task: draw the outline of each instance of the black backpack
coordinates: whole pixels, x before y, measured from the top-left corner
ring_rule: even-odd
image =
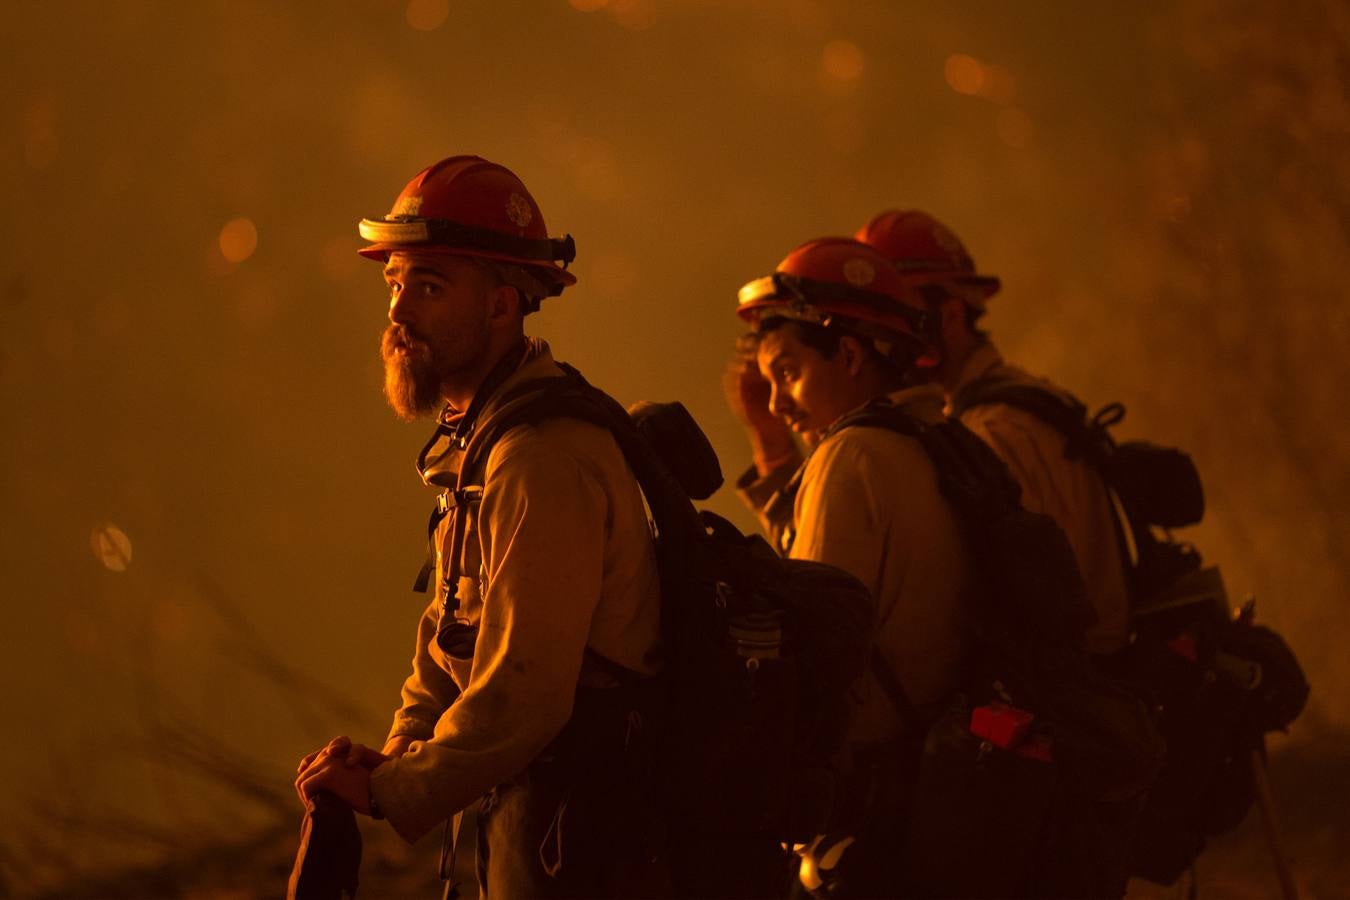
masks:
[[[1182,451],[1142,442],[1116,443],[1108,430],[1124,418],[1124,406],[1115,402],[1089,418],[1086,407],[1073,398],[1022,381],[993,377],[975,382],[954,400],[953,416],[982,404],[1003,403],[1030,413],[1065,436],[1067,457],[1085,459],[1098,470],[1118,506],[1117,531],[1127,568],[1134,640],[1109,666],[1139,688],[1149,700],[1168,748],[1167,760],[1141,814],[1133,849],[1132,874],[1165,884],[1173,883],[1203,850],[1207,838],[1238,826],[1255,800],[1251,754],[1262,754],[1264,732],[1286,729],[1302,711],[1310,689],[1295,656],[1278,633],[1254,624],[1251,603],[1235,616],[1217,568],[1205,566],[1196,548],[1173,538],[1169,530],[1199,523],[1204,513],[1201,479],[1190,457]]]
[[[1139,698],[1092,670],[1083,647],[1083,632],[1092,615],[1072,550],[1054,520],[1021,507],[1020,488],[1000,459],[977,437],[958,422],[924,423],[885,401],[877,401],[835,423],[830,433],[853,427],[884,428],[916,439],[935,466],[940,491],[952,506],[971,553],[975,585],[969,613],[971,652],[959,697],[934,723],[919,721],[899,679],[873,656],[880,682],[912,730],[927,730],[909,815],[909,829],[900,864],[910,895],[947,897],[1110,896],[1124,893],[1127,831],[1143,795],[1161,764],[1162,744]]]
[[[661,630],[665,667],[657,680],[656,764],[665,800],[668,825],[674,836],[700,834],[706,847],[735,846],[737,840],[759,840],[773,849],[773,877],[784,877],[778,843],[807,841],[824,828],[833,800],[837,756],[846,726],[848,689],[865,667],[872,625],[872,605],[868,590],[848,573],[823,564],[781,559],[762,538],[742,535],[729,521],[694,507],[690,494],[705,498],[722,482],[716,457],[702,432],[680,404],[644,404],[633,415],[565,364],[564,375],[525,382],[495,400],[496,412],[476,426],[459,483],[481,487],[489,449],[510,429],[562,417],[583,420],[610,430],[639,484],[652,519],[662,590]],[[588,655],[622,681],[638,677],[588,651]],[[677,865],[693,870],[704,861],[680,860]]]

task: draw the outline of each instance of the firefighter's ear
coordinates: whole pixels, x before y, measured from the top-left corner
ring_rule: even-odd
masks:
[[[511,285],[499,284],[489,290],[489,313],[492,320],[507,319],[522,319],[525,311],[524,301],[519,289]]]
[[[862,373],[867,357],[867,353],[861,341],[849,335],[840,336],[838,355],[849,376],[856,378]]]
[[[941,335],[944,341],[949,340],[953,334],[962,332],[967,329],[967,315],[966,304],[961,298],[949,295],[943,299],[939,306]]]

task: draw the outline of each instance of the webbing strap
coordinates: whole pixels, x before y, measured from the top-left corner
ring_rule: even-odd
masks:
[[[1113,445],[1105,427],[1119,421],[1125,410],[1120,404],[1111,404],[1089,421],[1086,406],[1075,398],[1059,394],[1041,386],[998,376],[987,376],[970,383],[953,397],[951,403],[952,417],[958,417],[974,407],[993,404],[1004,404],[1022,410],[1053,428],[1065,439],[1065,457],[1071,459],[1085,456],[1099,466]]]
[[[444,413],[435,433],[418,456],[418,471],[425,471],[427,455],[440,437],[445,436],[461,451],[465,448],[485,404],[499,388],[523,363],[528,351],[528,343],[522,338],[518,345],[503,355],[478,388],[464,415],[457,421],[452,431],[444,421]],[[461,488],[454,491],[446,490],[439,494],[428,521],[428,550],[422,566],[414,582],[413,591],[420,593],[427,591],[436,560],[435,532],[440,523],[450,511],[463,505],[464,493]],[[453,553],[450,561],[455,570],[451,583],[458,579],[459,551]]]
[[[910,698],[899,678],[887,663],[878,649],[874,647],[870,655],[869,663],[872,673],[893,706],[902,724],[912,734],[921,736],[928,727],[928,724]]]
[[[1111,515],[1114,535],[1121,561],[1129,568],[1132,556],[1129,544],[1133,542],[1136,571],[1142,558],[1158,543],[1146,524],[1137,522],[1127,502],[1111,479],[1108,461],[1117,447],[1108,430],[1123,419],[1126,411],[1123,404],[1116,402],[1104,406],[1089,418],[1086,406],[1076,398],[1059,395],[1043,387],[998,376],[987,376],[971,383],[951,401],[952,416],[957,417],[978,405],[1003,404],[1022,410],[1055,430],[1065,439],[1065,459],[1085,458],[1096,470],[1113,501]],[[1136,600],[1137,585],[1130,584],[1131,601]],[[1130,581],[1137,581],[1137,570]]]
[[[428,587],[431,572],[435,569],[436,552],[435,533],[437,528],[447,515],[462,508],[466,510],[481,503],[483,489],[479,486],[470,486],[462,489],[447,489],[438,494],[428,520],[428,545],[427,556],[414,584],[414,592],[425,593]],[[459,556],[463,551],[463,539],[456,533],[455,545],[452,549],[452,567],[447,576],[447,581],[452,577],[457,580],[459,573]]]
[[[447,571],[452,580],[446,587],[446,603],[443,607],[442,633],[437,636],[443,647],[454,638],[459,657],[472,652],[472,636],[461,629],[448,629],[448,611],[457,608],[456,591],[470,506],[481,501],[487,459],[495,443],[511,428],[555,418],[574,418],[609,430],[634,475],[664,543],[685,546],[706,536],[694,505],[617,401],[590,385],[576,369],[559,362],[564,374],[525,382],[500,395],[491,415],[478,428],[477,411],[471,408],[475,420],[462,435],[464,449],[456,491],[446,493],[454,500],[455,534]],[[622,685],[646,678],[587,648],[587,658]]]
[[[428,589],[431,575],[435,567],[436,552],[435,541],[436,530],[447,513],[449,509],[443,509],[438,496],[438,502],[429,515],[427,527],[427,551],[426,556],[413,585],[413,591],[419,593],[426,593]]]

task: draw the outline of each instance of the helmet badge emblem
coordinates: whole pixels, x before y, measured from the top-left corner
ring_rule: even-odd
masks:
[[[850,285],[860,288],[870,285],[875,279],[875,270],[873,266],[868,260],[856,257],[846,261],[843,266],[843,273],[846,280]]]
[[[419,195],[414,195],[403,196],[398,199],[393,210],[392,215],[399,216],[415,216],[419,214],[423,198]]]
[[[519,228],[524,228],[529,225],[533,218],[533,213],[529,201],[519,193],[511,192],[506,204],[506,213],[509,220]]]

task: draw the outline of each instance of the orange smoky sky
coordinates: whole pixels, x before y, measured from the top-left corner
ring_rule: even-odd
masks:
[[[355,256],[357,219],[385,212],[405,180],[451,153],[477,153],[512,167],[535,193],[552,233],[576,236],[578,284],[527,324],[620,401],[681,399],[702,423],[733,477],[749,454],[719,386],[737,334],[735,291],[804,239],[852,231],[883,207],[920,207],[946,221],[1005,290],[992,301],[987,327],[1009,358],[1070,387],[1093,406],[1120,399],[1130,408],[1121,433],[1191,449],[1208,484],[1208,520],[1191,535],[1237,598],[1255,593],[1259,618],[1287,633],[1314,682],[1313,708],[1292,739],[1350,725],[1348,622],[1350,505],[1350,308],[1343,279],[1350,254],[1350,146],[1345,12],[1329,2],[1235,9],[1208,0],[1106,5],[753,0],[542,0],[533,4],[389,0],[352,3],[19,2],[6,7],[0,45],[7,125],[0,133],[7,213],[0,225],[0,396],[7,416],[0,471],[5,649],[0,655],[7,821],[54,798],[71,817],[127,805],[174,829],[218,818],[224,790],[144,761],[182,727],[285,784],[298,756],[340,731],[378,745],[396,704],[422,599],[408,590],[424,553],[428,496],[412,469],[426,427],[399,423],[382,402],[377,344],[387,301],[378,268]],[[754,525],[726,489],[710,505],[748,528]]]

